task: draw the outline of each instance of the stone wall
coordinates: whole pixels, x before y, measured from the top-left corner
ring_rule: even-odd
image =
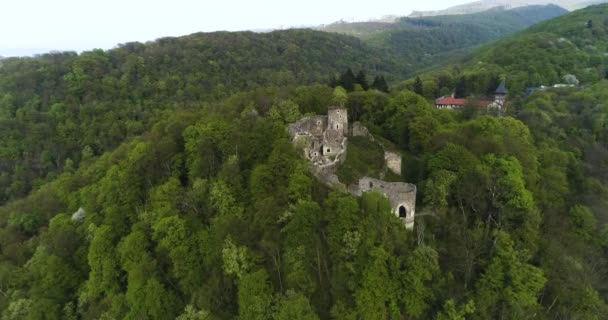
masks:
[[[375,140],[369,131],[364,125],[359,122],[356,122],[352,124],[351,132],[351,136],[358,137],[358,136],[365,137],[369,138],[371,141],[375,141]]]
[[[397,182],[393,183],[375,179],[369,177],[360,178],[358,185],[350,186],[348,191],[360,197],[365,192],[375,191],[385,195],[388,199],[394,214],[402,220],[407,229],[413,229],[414,225],[416,198],[416,194],[417,190],[415,185],[401,182]]]
[[[402,159],[401,154],[397,152],[385,151],[385,160],[387,168],[394,173],[400,176],[401,176],[402,168]]]
[[[290,134],[294,137],[299,133],[308,133],[316,137],[321,138],[327,126],[328,122],[328,116],[309,116],[311,117],[306,117],[296,122],[289,125]]]

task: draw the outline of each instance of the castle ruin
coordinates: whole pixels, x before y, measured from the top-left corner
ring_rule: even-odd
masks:
[[[388,198],[394,214],[401,219],[407,229],[413,229],[414,225],[416,194],[416,185],[400,182],[388,182],[368,177],[361,178],[358,183],[347,187],[341,183],[335,173],[338,167],[346,158],[348,136],[367,136],[371,141],[375,140],[366,127],[359,123],[354,123],[350,132],[349,127],[347,110],[343,108],[330,107],[327,116],[309,116],[289,125],[289,131],[295,144],[302,148],[304,157],[313,164],[313,174],[323,182],[333,187],[339,187],[346,190],[354,195],[359,196],[366,192],[376,191]],[[401,175],[401,155],[397,152],[385,151],[385,167],[397,175]]]
[[[401,154],[397,152],[387,151],[385,151],[385,161],[388,169],[394,173],[395,174],[401,176],[402,160]]]
[[[417,190],[415,185],[402,182],[388,182],[368,177],[360,178],[358,185],[349,186],[349,192],[355,195],[360,196],[366,192],[374,191],[383,194],[389,201],[394,214],[402,220],[407,229],[413,229],[414,225],[415,212],[416,194]]]
[[[328,169],[337,168],[337,165],[345,160],[348,129],[348,118],[346,109],[336,108],[330,109],[327,116],[313,116],[304,118],[297,122],[290,125],[289,130],[295,143],[302,146],[304,151],[304,156],[316,166],[322,167]]]

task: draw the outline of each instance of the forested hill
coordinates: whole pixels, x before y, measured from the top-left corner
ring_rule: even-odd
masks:
[[[347,34],[359,37],[374,46],[391,50],[407,68],[411,72],[423,67],[432,65],[446,59],[452,59],[456,51],[469,48],[498,39],[510,33],[524,29],[539,22],[567,13],[565,9],[552,5],[530,6],[508,10],[499,8],[473,14],[429,17],[423,18],[402,18],[393,23],[366,22],[358,23],[337,23],[323,27],[321,30]]]
[[[439,110],[429,100],[409,90],[393,89],[388,93],[353,85],[350,92],[322,84],[266,87],[256,81],[262,65],[278,77],[283,67],[304,83],[309,69],[313,77],[344,66],[318,59],[334,57],[356,70],[378,56],[356,39],[332,35],[318,36],[331,42],[320,48],[302,39],[319,33],[300,30],[259,35],[247,33],[192,35],[192,47],[182,38],[161,40],[151,44],[128,44],[114,50],[75,54],[52,54],[37,58],[0,61],[0,183],[4,192],[0,209],[0,316],[1,320],[194,319],[282,320],[425,319],[446,320],[529,319],[607,319],[608,311],[608,80],[591,81],[589,86],[537,92],[529,96],[508,98],[518,117],[494,115],[479,109]],[[372,192],[359,197],[328,187],[316,179],[298,144],[294,144],[287,130],[289,124],[309,114],[327,114],[328,106],[344,105],[351,121],[361,121],[375,137],[353,141],[340,175],[346,177],[383,171],[383,143],[403,156],[402,175],[389,178],[417,185],[415,230],[406,230],[383,194]],[[578,12],[539,27],[557,29],[574,44],[578,37],[588,35],[583,42],[601,49],[605,6]],[[518,69],[523,58],[512,52],[512,60],[497,60],[487,72],[476,60],[424,77],[424,91],[444,80],[447,87],[485,75],[493,82],[506,74],[489,72]],[[569,52],[588,54],[585,48],[555,51],[544,67],[557,69],[589,63],[570,60]],[[513,44],[541,55],[536,42],[525,43],[526,36],[537,33],[536,28],[498,45]],[[282,57],[291,45],[306,52],[304,61],[291,65]],[[287,37],[283,54],[272,37]],[[337,50],[336,43],[354,45],[354,51]],[[525,56],[533,64],[546,58]]]
[[[480,0],[454,6],[446,9],[435,11],[415,11],[410,15],[414,17],[426,16],[453,15],[468,14],[487,10],[498,7],[508,7],[510,8],[527,6],[532,5],[539,5],[554,4],[570,10],[575,10],[583,8],[590,5],[607,1],[604,0]]]
[[[237,32],[200,33],[176,38],[165,38],[149,43],[129,43],[107,51],[97,50],[81,53],[51,53],[32,58],[8,58],[0,61],[0,184],[0,203],[26,195],[31,190],[67,167],[78,167],[80,160],[91,155],[99,155],[118,146],[125,138],[140,134],[152,124],[151,117],[160,110],[226,97],[238,91],[274,85],[283,86],[326,81],[333,74],[350,68],[367,71],[370,75],[386,75],[394,79],[401,75],[402,68],[380,50],[372,48],[353,37],[308,30],[289,30],[267,33]]]
[[[483,94],[495,89],[496,77],[506,77],[507,86],[512,94],[524,94],[527,88],[571,82],[583,85],[589,85],[607,77],[608,61],[606,54],[608,47],[608,22],[606,18],[608,11],[608,3],[589,7],[535,25],[528,29],[473,51],[465,58],[448,66],[438,67],[434,70],[420,75],[426,85],[426,96],[433,98],[456,88],[459,96],[467,96],[471,94]],[[411,86],[413,80],[405,82]]]

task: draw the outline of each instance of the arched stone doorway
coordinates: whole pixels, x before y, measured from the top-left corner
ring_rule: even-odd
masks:
[[[407,211],[405,207],[403,206],[399,206],[398,213],[399,214],[399,218],[406,218],[407,216]]]

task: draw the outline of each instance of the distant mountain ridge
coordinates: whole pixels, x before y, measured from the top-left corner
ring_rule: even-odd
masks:
[[[454,6],[442,10],[432,11],[415,11],[408,17],[422,17],[446,15],[455,15],[476,13],[488,10],[493,8],[502,7],[508,9],[536,5],[545,5],[552,4],[557,5],[571,11],[583,8],[593,4],[596,4],[608,2],[608,0],[526,0],[482,0]]]
[[[495,87],[494,83],[497,78],[506,78],[507,86],[513,95],[522,95],[529,89],[567,83],[579,83],[585,86],[589,86],[608,78],[608,61],[606,53],[608,49],[608,23],[604,23],[608,13],[608,3],[585,8],[560,17],[539,23],[526,30],[504,38],[494,43],[483,46],[471,52],[464,58],[449,64],[419,75],[429,89],[426,93],[429,98],[440,96],[440,91],[449,92],[456,87],[460,97],[486,93]],[[411,79],[396,87],[411,87],[416,79]]]
[[[495,8],[482,12],[463,15],[439,16],[418,18],[402,17],[393,23],[373,22],[347,23],[338,23],[322,27],[322,31],[346,34],[358,37],[370,45],[392,51],[394,56],[398,57],[409,72],[457,57],[460,51],[496,40],[506,35],[523,29],[540,22],[569,12],[557,5],[546,5],[544,6],[530,6],[511,9]]]

